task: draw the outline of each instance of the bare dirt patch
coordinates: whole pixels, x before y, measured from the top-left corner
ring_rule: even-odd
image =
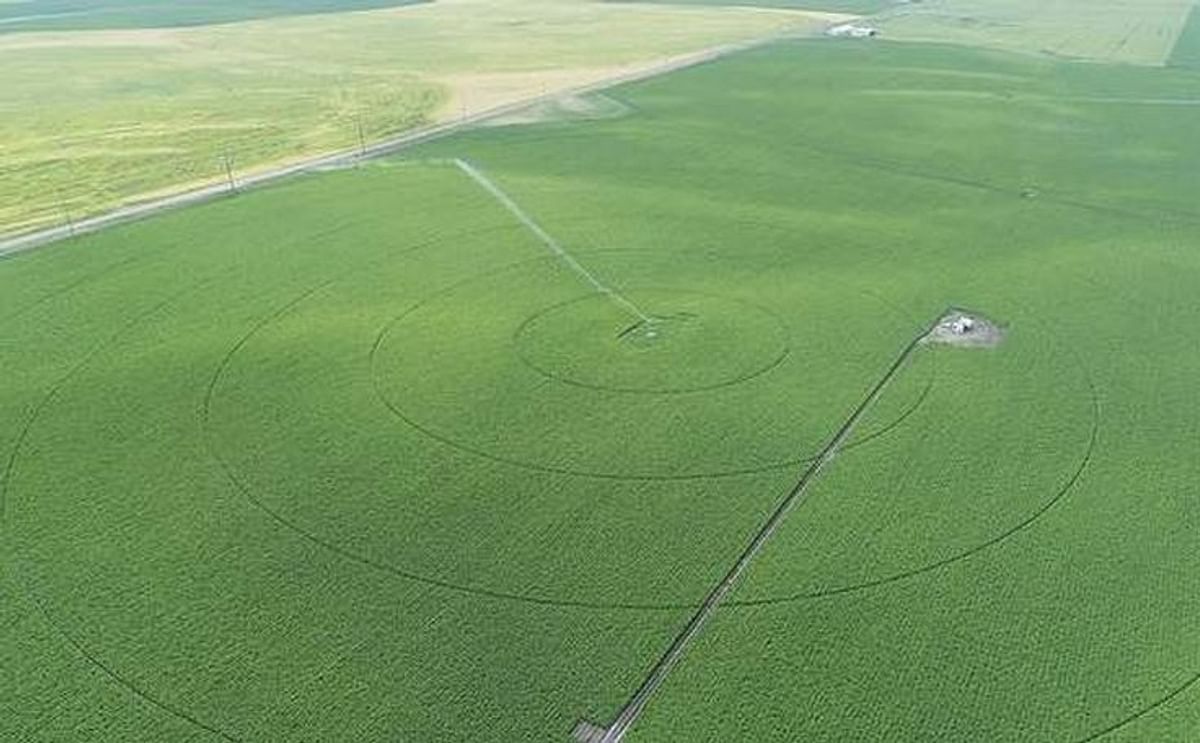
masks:
[[[50,48],[66,48],[70,49],[120,47],[152,47],[174,49],[185,49],[188,45],[185,37],[174,29],[121,29],[121,30],[29,32],[4,36],[0,41],[0,51],[11,51]]]
[[[581,89],[605,83],[613,84],[671,70],[718,56],[725,52],[773,37],[766,35],[685,52],[627,63],[597,66],[537,69],[533,70],[432,75],[431,80],[444,86],[450,92],[447,100],[434,116],[435,121],[446,122],[467,118],[482,111],[499,108],[523,101],[542,102],[551,100],[556,96],[576,95]],[[810,23],[816,24],[817,20],[838,20],[854,16],[805,12],[789,14]]]
[[[585,720],[580,720],[576,725],[572,733],[573,738],[580,743],[602,743],[604,737],[607,733],[607,729],[603,727]]]
[[[508,126],[559,121],[584,121],[617,118],[628,114],[632,110],[627,104],[601,93],[567,94],[537,101],[529,106],[513,113],[492,118],[482,122],[481,126]]]
[[[922,340],[922,343],[944,345],[966,348],[990,348],[999,345],[1006,335],[1006,328],[977,312],[964,309],[951,309],[940,318],[937,323]]]
[[[659,60],[649,63],[568,69],[550,69],[530,71],[490,73],[475,73],[434,77],[435,81],[446,86],[450,92],[449,98],[435,116],[436,121],[450,121],[483,111],[534,98],[545,97],[619,77],[648,70],[663,63]]]

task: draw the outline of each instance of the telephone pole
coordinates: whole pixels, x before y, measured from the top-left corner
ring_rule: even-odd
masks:
[[[355,119],[359,145],[359,158],[360,162],[366,158],[366,145],[364,131],[361,114],[356,112]]]
[[[237,189],[232,168],[232,158],[227,152],[222,154],[221,158],[226,172],[229,193],[236,193]]]
[[[55,189],[59,207],[67,227],[69,236],[73,238],[76,234],[74,222],[70,211],[63,196],[61,188]]]

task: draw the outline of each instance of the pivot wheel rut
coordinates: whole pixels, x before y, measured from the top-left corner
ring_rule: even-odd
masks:
[[[909,342],[843,422],[756,533],[736,561],[710,592],[611,723],[601,726],[586,720],[579,721],[572,732],[577,743],[619,743],[638,719],[660,686],[683,658],[689,647],[740,580],[747,569],[791,512],[806,496],[809,486],[834,459],[851,434],[856,424],[881,396],[895,376],[905,367],[911,356],[927,343],[959,341],[956,345],[966,348],[984,347],[998,343],[1001,337],[997,325],[979,315],[951,308],[932,321]]]

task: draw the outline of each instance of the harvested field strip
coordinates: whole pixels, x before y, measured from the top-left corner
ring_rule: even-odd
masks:
[[[61,222],[63,205],[78,217],[97,215],[136,202],[207,185],[223,178],[222,157],[229,157],[239,176],[361,146],[359,141],[380,142],[420,127],[474,117],[484,111],[640,71],[707,49],[784,32],[817,33],[823,20],[800,12],[636,6],[611,9],[598,3],[537,0],[443,0],[397,11],[348,12],[312,17],[279,18],[225,26],[145,30],[4,34],[0,25],[0,57],[23,68],[0,92],[0,107],[12,114],[0,119],[0,135],[6,140],[0,182],[21,186],[0,191],[0,233],[15,234]],[[483,80],[466,80],[477,65],[476,52],[491,60],[495,75]]]
[[[19,224],[8,234],[0,233],[0,257],[155,214],[165,210],[201,203],[238,191],[266,185],[307,172],[318,172],[348,167],[370,159],[392,155],[409,147],[524,110],[545,100],[547,93],[535,97],[525,96],[453,118],[431,122],[407,121],[404,126],[394,127],[385,136],[373,135],[369,145],[360,140],[352,149],[343,142],[329,154],[278,159],[275,165],[246,170],[234,149],[221,147],[219,157],[201,170],[209,173],[196,180],[201,171],[191,172],[184,181],[159,189],[129,194],[119,203],[106,204],[107,211],[64,201],[59,191],[57,200],[42,206],[52,216],[42,216],[41,222],[60,222],[58,226],[26,230],[41,223]],[[777,40],[779,36],[772,34],[679,55],[657,63],[619,70],[611,77],[558,91],[554,94],[582,95],[706,63]],[[212,164],[226,158],[225,166],[236,164],[237,172],[219,170]],[[67,162],[73,180],[74,166]]]

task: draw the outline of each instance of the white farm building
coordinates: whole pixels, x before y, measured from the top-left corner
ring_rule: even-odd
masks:
[[[848,23],[830,27],[825,33],[830,37],[853,38],[868,38],[877,36],[880,32],[872,27],[859,25]]]

